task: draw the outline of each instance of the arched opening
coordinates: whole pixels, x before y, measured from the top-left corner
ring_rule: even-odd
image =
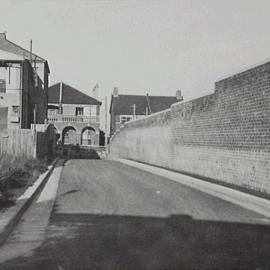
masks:
[[[95,140],[95,129],[91,127],[86,127],[82,130],[81,137],[81,144],[84,145],[93,145]]]
[[[70,126],[66,127],[65,127],[62,132],[62,140],[63,144],[72,144],[76,145],[77,144],[76,135],[76,129],[74,127]]]
[[[100,131],[99,140],[99,144],[100,146],[104,146],[105,144],[105,140],[106,140],[105,136],[105,132],[101,130]]]

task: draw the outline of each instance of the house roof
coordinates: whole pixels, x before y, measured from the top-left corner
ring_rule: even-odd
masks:
[[[133,113],[133,105],[136,104],[136,115],[145,115],[146,113],[146,108],[148,108],[146,96],[138,95],[118,95],[117,97],[113,96],[112,97],[110,111],[110,113],[113,105],[113,110],[115,114],[120,115],[132,115]]]
[[[46,68],[50,74],[50,69],[47,61],[41,57],[33,53],[31,55],[30,51],[29,51],[14,43],[6,39],[6,33],[0,33],[0,50],[13,54],[17,55],[23,58],[23,59],[27,59],[29,60],[32,58],[33,61],[40,62],[44,63]],[[5,59],[3,60],[7,60],[9,59]]]
[[[174,103],[181,101],[179,100],[174,96],[148,96],[150,108],[151,113],[159,112],[160,111],[170,108],[170,106]]]
[[[153,113],[167,109],[174,103],[179,102],[176,97],[172,96],[160,96],[138,95],[122,95],[114,96],[112,95],[111,103],[110,108],[110,114],[112,111],[117,115],[132,115],[133,113],[133,105],[136,104],[136,115],[146,115],[146,109],[147,107],[149,113]]]
[[[0,39],[0,50],[2,50],[11,53],[21,56],[26,59],[30,59],[30,51],[27,50],[12,42],[6,39],[5,35],[1,34]],[[32,59],[35,60],[43,62],[46,62],[46,60],[37,55],[33,53],[32,54]]]
[[[86,94],[85,94],[78,90],[64,83],[62,83],[62,104],[82,104],[97,105],[101,105],[102,103]],[[58,83],[48,88],[48,103],[52,103],[59,104],[60,94],[60,87],[61,83]]]

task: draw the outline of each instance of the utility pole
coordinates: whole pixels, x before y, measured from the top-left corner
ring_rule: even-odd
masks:
[[[30,58],[31,68],[32,66],[32,38],[30,41]]]
[[[59,97],[59,114],[62,114],[63,110],[62,109],[62,103],[63,89],[63,84],[61,80],[60,84]]]
[[[108,122],[107,115],[107,96],[105,96],[105,147],[107,144],[107,120]]]
[[[133,104],[133,120],[135,120],[136,114],[136,104]]]
[[[34,104],[33,112],[34,120],[34,131],[36,131],[37,116],[37,104]]]

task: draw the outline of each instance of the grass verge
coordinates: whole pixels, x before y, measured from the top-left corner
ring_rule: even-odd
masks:
[[[14,204],[16,200],[27,188],[33,184],[40,174],[46,171],[48,167],[47,162],[43,160],[33,159],[26,159],[18,157],[4,156],[0,156],[0,210],[4,209]]]

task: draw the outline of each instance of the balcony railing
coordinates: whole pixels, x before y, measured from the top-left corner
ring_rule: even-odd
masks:
[[[49,115],[48,118],[48,122],[51,123],[61,122],[74,123],[74,122],[79,123],[99,123],[99,116],[74,116],[66,115],[56,114],[54,115]]]

